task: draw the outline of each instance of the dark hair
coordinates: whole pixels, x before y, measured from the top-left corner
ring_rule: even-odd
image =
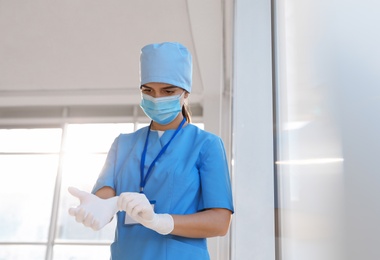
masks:
[[[182,107],[182,114],[186,119],[188,123],[191,123],[191,114],[189,106],[185,103]]]

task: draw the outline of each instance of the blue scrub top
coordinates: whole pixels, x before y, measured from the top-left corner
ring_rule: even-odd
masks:
[[[192,214],[210,208],[226,208],[233,212],[233,204],[229,172],[223,142],[218,136],[200,129],[194,125],[188,124],[180,130],[170,144],[168,148],[155,164],[144,188],[144,192],[148,199],[157,201],[154,209],[156,213],[183,214]],[[117,212],[117,228],[115,236],[115,240],[111,246],[111,255],[113,260],[130,259],[137,260],[152,259],[195,259],[200,260],[209,258],[206,239],[198,239],[169,235],[161,235],[139,224],[131,225],[124,225],[125,211]],[[147,133],[150,127],[145,127],[131,134],[121,134],[115,140],[108,154],[105,164],[93,189],[93,193],[103,187],[108,186],[114,189],[117,196],[124,192],[139,192],[140,180],[140,163]],[[162,148],[171,138],[175,130],[167,130],[160,139],[156,131],[150,133],[145,163],[145,173]]]

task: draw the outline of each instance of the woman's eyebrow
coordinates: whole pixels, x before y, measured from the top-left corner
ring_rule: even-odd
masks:
[[[161,89],[167,90],[168,89],[172,89],[179,88],[179,87],[172,85],[164,87]],[[154,88],[145,85],[141,85],[141,88],[145,87],[144,88],[152,89]]]
[[[177,86],[171,85],[169,86],[161,88],[164,89],[170,89],[179,88]]]

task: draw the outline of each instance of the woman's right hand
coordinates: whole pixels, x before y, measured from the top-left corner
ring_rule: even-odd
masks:
[[[94,230],[99,230],[109,223],[118,210],[117,202],[119,197],[114,197],[107,199],[102,199],[92,194],[78,189],[73,187],[69,187],[68,190],[70,194],[79,199],[80,203],[77,207],[69,209],[69,214],[75,217],[76,221],[82,224],[87,227],[90,227]]]

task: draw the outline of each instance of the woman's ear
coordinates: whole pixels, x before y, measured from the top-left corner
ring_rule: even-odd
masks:
[[[190,93],[186,91],[185,92],[184,97],[185,99],[188,98],[188,97]]]

